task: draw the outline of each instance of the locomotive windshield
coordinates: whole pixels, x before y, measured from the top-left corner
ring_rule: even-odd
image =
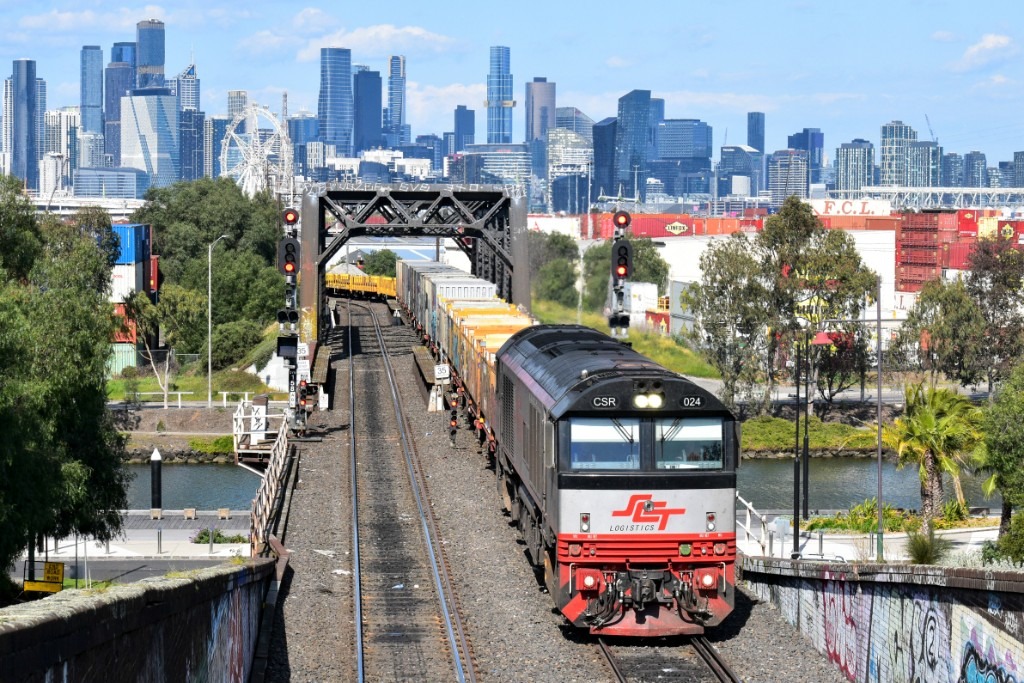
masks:
[[[722,419],[718,417],[708,418],[674,418],[655,420],[655,461],[657,469],[722,469],[723,465]]]
[[[570,423],[571,461],[573,469],[603,469],[638,470],[640,466],[640,420],[633,418],[608,419],[604,418],[571,418]]]

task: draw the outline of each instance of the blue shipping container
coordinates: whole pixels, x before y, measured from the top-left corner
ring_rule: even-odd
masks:
[[[120,254],[115,264],[128,265],[141,263],[149,259],[150,253],[149,235],[150,231],[150,226],[146,224],[114,224],[112,228],[120,243]]]

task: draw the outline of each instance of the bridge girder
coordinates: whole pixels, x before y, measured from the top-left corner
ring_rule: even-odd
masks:
[[[496,284],[499,297],[528,308],[530,293],[526,231],[526,198],[523,189],[515,186],[487,185],[462,186],[418,184],[367,185],[362,182],[311,186],[304,194],[302,206],[302,257],[300,263],[299,301],[301,309],[300,339],[315,346],[327,321],[323,281],[326,265],[342,246],[355,236],[381,237],[413,236],[451,238],[470,260],[473,274]],[[335,220],[330,225],[328,215]]]

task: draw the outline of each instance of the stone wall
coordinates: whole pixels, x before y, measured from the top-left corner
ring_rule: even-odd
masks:
[[[1021,683],[1024,677],[1024,573],[903,565],[854,565],[744,557],[742,571],[744,584],[761,599],[777,606],[788,621],[798,627],[802,634],[851,681]]]
[[[242,565],[227,564],[211,568],[177,573],[169,577],[152,578],[100,591],[65,591],[49,598],[0,610],[0,681],[38,682],[49,681],[247,681],[251,670],[264,597],[273,575],[274,563],[268,559],[254,559]]]

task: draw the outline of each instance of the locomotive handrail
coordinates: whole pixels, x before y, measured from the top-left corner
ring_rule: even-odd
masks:
[[[752,504],[744,499],[737,489],[736,494],[736,500],[744,507],[745,515],[745,522],[737,521],[737,526],[743,530],[745,534],[745,541],[749,541],[752,537],[761,547],[762,553],[766,552],[766,544],[768,536],[768,522],[766,517],[760,513],[756,511]],[[760,535],[756,537],[753,533],[751,527],[751,518],[752,514],[760,523]]]

